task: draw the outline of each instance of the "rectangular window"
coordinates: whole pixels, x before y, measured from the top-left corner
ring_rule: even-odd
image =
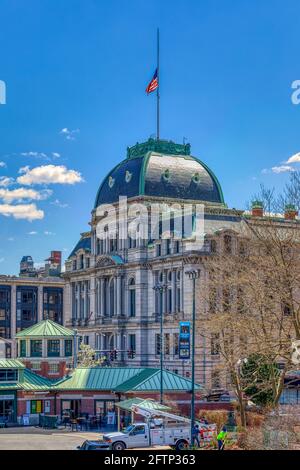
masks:
[[[177,288],[177,311],[180,312],[181,298],[181,292],[180,288]]]
[[[168,289],[168,313],[171,313],[172,311],[172,289],[170,289],[172,288]]]
[[[135,317],[136,313],[136,295],[134,287],[129,290],[130,302],[130,317]]]
[[[29,321],[33,320],[32,312],[31,310],[23,309],[22,312],[22,321]]]
[[[47,349],[47,353],[48,357],[59,357],[60,355],[60,340],[48,340]]]
[[[136,352],[136,335],[134,334],[130,334],[129,337],[129,348],[132,352]]]
[[[5,338],[7,338],[8,337],[6,332],[6,328],[4,327],[0,327],[0,337]]]
[[[31,400],[31,414],[37,414],[42,413],[43,408],[43,404],[42,400]]]
[[[37,371],[41,370],[41,366],[40,362],[32,362],[31,365],[31,369],[35,371]]]
[[[5,309],[0,308],[0,322],[2,319],[2,321],[6,319],[6,313]]]
[[[173,336],[173,354],[174,356],[178,356],[179,354],[179,334],[177,333],[176,332]]]
[[[160,334],[155,334],[155,353],[157,356],[160,355],[161,348],[160,339]]]
[[[30,343],[30,356],[33,357],[42,357],[42,340],[31,340]]]
[[[20,357],[26,357],[26,340],[21,340],[20,343]]]
[[[160,257],[161,255],[161,243],[158,243],[157,246],[157,256]]]
[[[212,371],[211,382],[212,380],[212,388],[215,389],[219,389],[221,384],[220,381],[220,375],[219,371]]]
[[[69,340],[65,340],[65,357],[73,356],[72,355],[73,341],[68,339]]]
[[[219,334],[217,333],[213,333],[211,337],[211,355],[215,356],[220,354],[220,349]]]
[[[168,333],[165,334],[164,349],[165,355],[170,355],[170,334]]]
[[[18,380],[18,370],[16,369],[0,369],[0,382],[17,382]]]
[[[59,373],[59,364],[57,363],[51,364],[51,362],[48,366],[48,370],[49,374],[55,374]]]

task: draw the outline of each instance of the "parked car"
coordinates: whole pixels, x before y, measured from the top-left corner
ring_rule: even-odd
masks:
[[[85,440],[81,446],[77,446],[77,450],[93,451],[96,450],[96,451],[103,450],[111,450],[111,445],[105,442],[98,440],[93,441],[91,440]]]

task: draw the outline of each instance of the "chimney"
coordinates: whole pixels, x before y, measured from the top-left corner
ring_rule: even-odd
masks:
[[[263,217],[263,205],[262,201],[255,200],[257,201],[253,201],[252,204],[251,208],[252,210],[252,216],[255,217]]]
[[[286,220],[295,220],[296,216],[298,216],[298,212],[295,206],[291,204],[285,206],[285,211],[284,216]]]

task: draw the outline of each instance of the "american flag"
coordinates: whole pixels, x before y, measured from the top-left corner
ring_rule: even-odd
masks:
[[[156,69],[152,79],[150,83],[149,84],[146,89],[146,93],[149,94],[157,89],[159,85],[158,82],[158,78],[157,69]]]

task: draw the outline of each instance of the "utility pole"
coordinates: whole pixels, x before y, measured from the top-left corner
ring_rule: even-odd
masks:
[[[200,269],[196,270],[190,270],[185,273],[192,281],[192,287],[193,291],[192,296],[192,351],[191,363],[192,369],[192,376],[191,405],[191,431],[190,429],[191,434],[190,447],[192,448],[193,443],[192,440],[193,429],[195,422],[195,354],[196,322],[196,279],[199,279],[200,275]]]
[[[163,404],[163,348],[164,344],[163,337],[163,301],[162,296],[166,290],[166,286],[163,284],[157,283],[153,288],[156,294],[159,293],[159,297],[160,317],[160,403]]]

